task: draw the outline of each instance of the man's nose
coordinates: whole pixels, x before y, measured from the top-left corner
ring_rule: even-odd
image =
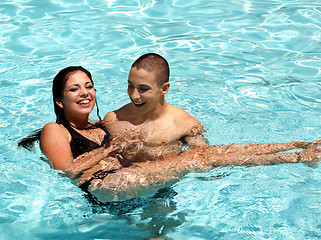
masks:
[[[131,94],[133,99],[136,99],[140,97],[140,94],[136,88],[135,88],[132,93],[133,94]]]

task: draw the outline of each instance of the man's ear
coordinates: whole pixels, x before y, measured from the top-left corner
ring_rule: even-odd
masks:
[[[61,108],[63,109],[63,105],[61,100],[60,99],[56,99],[54,100],[57,105]]]
[[[162,88],[162,94],[166,95],[165,94],[169,91],[170,84],[171,83],[167,82],[163,84],[161,88]]]

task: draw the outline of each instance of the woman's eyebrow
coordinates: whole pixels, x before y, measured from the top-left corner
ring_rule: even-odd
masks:
[[[75,83],[73,84],[71,84],[67,87],[74,86],[79,86],[79,84]]]
[[[67,85],[67,89],[69,89],[73,87],[79,87],[79,84],[72,84],[68,86]]]

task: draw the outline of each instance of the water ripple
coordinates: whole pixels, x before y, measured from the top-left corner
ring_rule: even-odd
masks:
[[[319,0],[279,0],[263,1],[241,0],[214,1],[200,0],[195,1],[169,0],[160,1],[148,0],[133,1],[127,0],[46,1],[36,0],[3,0],[0,5],[0,89],[0,132],[1,206],[0,217],[7,231],[13,234],[17,228],[24,229],[14,238],[22,238],[25,232],[31,238],[54,236],[60,237],[68,231],[71,237],[81,237],[103,238],[98,234],[118,236],[115,230],[133,232],[148,239],[148,233],[137,227],[147,221],[141,219],[142,215],[133,213],[139,225],[127,224],[125,219],[115,219],[108,214],[88,219],[83,217],[91,214],[80,191],[65,179],[61,178],[39,159],[40,152],[29,153],[16,149],[17,139],[55,119],[51,95],[51,80],[58,70],[69,65],[81,65],[89,69],[93,74],[102,116],[112,109],[118,108],[129,101],[126,92],[128,70],[134,59],[145,52],[158,52],[168,59],[171,69],[171,87],[167,97],[168,101],[184,109],[205,124],[209,141],[214,144],[225,144],[233,142],[285,142],[295,140],[309,140],[320,138],[321,86],[320,82],[321,58],[321,9]],[[257,168],[221,168],[202,173],[196,177],[191,174],[173,187],[179,192],[177,199],[177,209],[170,213],[177,218],[188,215],[188,219],[172,233],[173,239],[181,239],[190,236],[197,238],[213,237],[230,239],[267,238],[283,239],[296,231],[299,240],[311,233],[320,235],[315,226],[321,226],[318,216],[320,175],[319,168],[312,169],[302,165],[286,165]],[[312,224],[304,221],[305,215],[297,210],[303,207]],[[276,224],[268,226],[266,219],[274,219]],[[227,176],[215,179],[223,172]],[[67,227],[59,225],[61,218]],[[111,226],[106,231],[106,221]]]

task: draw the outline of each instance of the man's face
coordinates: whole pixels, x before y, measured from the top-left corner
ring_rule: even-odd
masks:
[[[128,89],[127,91],[133,105],[134,109],[137,113],[144,114],[152,114],[162,103],[163,95],[167,92],[164,92],[163,87],[158,85],[156,80],[156,76],[154,72],[149,72],[143,69],[136,70],[138,69],[134,66],[130,71],[128,79]]]

